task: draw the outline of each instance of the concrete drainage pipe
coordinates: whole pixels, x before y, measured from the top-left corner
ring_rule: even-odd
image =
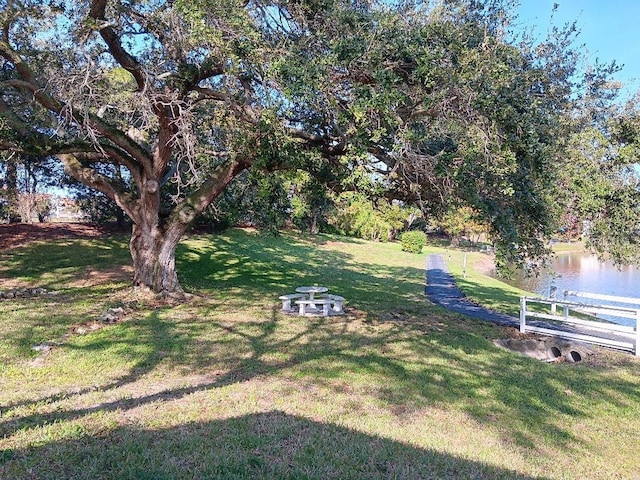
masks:
[[[565,356],[565,360],[569,362],[573,362],[574,363],[579,362],[582,360],[582,356],[579,351],[574,350],[570,350]]]
[[[560,349],[556,346],[552,346],[549,350],[549,357],[553,359],[558,358],[562,356],[562,353]]]
[[[576,363],[582,361],[585,356],[592,353],[590,348],[582,345],[578,346],[575,342],[572,342],[548,338],[543,339],[529,338],[524,339],[514,339],[494,340],[494,344],[498,346],[526,356],[548,362],[555,361],[564,361],[572,363]]]

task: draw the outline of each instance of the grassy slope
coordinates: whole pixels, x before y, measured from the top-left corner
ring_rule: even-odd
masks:
[[[640,362],[627,354],[601,354],[582,364],[545,364],[497,349],[490,341],[515,332],[453,315],[431,305],[423,299],[425,255],[404,254],[396,244],[379,244],[326,236],[311,240],[290,236],[270,238],[239,230],[216,236],[194,237],[180,244],[178,260],[183,286],[199,296],[186,306],[139,303],[124,322],[84,335],[71,335],[47,355],[39,356],[30,346],[64,337],[73,325],[89,322],[110,306],[131,305],[126,278],[117,275],[129,262],[125,239],[63,242],[28,247],[0,255],[0,275],[10,283],[32,284],[60,291],[56,296],[0,302],[0,478],[633,478],[640,474],[636,461],[640,418]],[[303,284],[322,284],[347,298],[349,315],[326,319],[281,315],[277,296]],[[469,270],[464,286],[474,296],[511,311],[518,292]],[[454,274],[461,273],[462,253],[452,251],[449,263]]]

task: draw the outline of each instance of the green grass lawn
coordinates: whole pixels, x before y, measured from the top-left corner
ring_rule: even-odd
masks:
[[[195,298],[178,306],[136,298],[129,289],[130,271],[126,237],[58,242],[26,246],[0,254],[0,277],[5,285],[34,285],[57,291],[56,295],[0,301],[0,478],[5,479],[171,479],[175,478],[278,479],[399,479],[430,478],[615,479],[639,477],[638,454],[640,423],[640,362],[631,355],[602,350],[579,364],[543,363],[496,348],[491,340],[516,336],[518,332],[446,312],[424,299],[425,253],[443,252],[454,275],[462,275],[462,252],[431,246],[420,256],[401,252],[399,244],[370,242],[323,235],[314,239],[291,235],[268,237],[238,229],[219,235],[189,237],[179,247],[177,261],[182,284]],[[347,315],[325,318],[291,316],[281,313],[278,296],[305,284],[321,284],[346,298]],[[520,292],[470,269],[477,259],[469,253],[466,279],[458,278],[468,295],[497,309],[515,313]],[[93,331],[89,328],[104,309],[123,306],[127,313],[124,321]],[[46,341],[59,345],[44,355],[30,348]]]

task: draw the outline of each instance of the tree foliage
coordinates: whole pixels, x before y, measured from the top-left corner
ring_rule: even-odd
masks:
[[[487,232],[487,226],[479,220],[479,214],[467,206],[449,210],[438,223],[440,227],[444,232],[452,237],[453,243],[458,244],[463,237],[467,236],[478,239]]]
[[[583,116],[577,119],[579,126],[568,141],[567,160],[558,174],[560,187],[556,200],[565,214],[561,217],[564,228],[582,235],[593,250],[600,254],[608,254],[615,263],[640,263],[640,138],[640,112],[637,107],[637,98],[633,98],[624,105],[612,105],[605,109],[598,109],[597,116],[587,110]]]

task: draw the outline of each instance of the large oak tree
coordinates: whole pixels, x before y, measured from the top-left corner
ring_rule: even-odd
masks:
[[[543,241],[553,225],[547,188],[553,184],[553,166],[560,156],[558,134],[574,95],[575,54],[570,44],[571,29],[537,46],[508,40],[504,2],[447,1],[431,6],[415,2],[376,2],[360,0],[221,0],[79,1],[55,2],[3,0],[1,17],[0,147],[7,152],[59,158],[70,176],[114,200],[134,224],[130,245],[135,272],[134,283],[157,292],[181,292],[174,261],[175,247],[192,221],[244,170],[306,169],[315,176],[339,178],[363,169],[384,184],[388,197],[418,204],[425,212],[436,214],[454,206],[469,205],[489,224],[502,260],[520,260],[543,252]]]

